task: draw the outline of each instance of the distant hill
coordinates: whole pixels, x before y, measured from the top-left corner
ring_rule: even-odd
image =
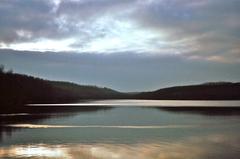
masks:
[[[78,85],[74,83],[58,81],[51,81],[38,78],[30,76],[13,73],[10,69],[10,71],[4,71],[4,67],[2,65],[0,68],[0,112],[16,112],[23,109],[23,105],[30,103],[65,103],[74,102],[82,100],[97,99],[145,99],[168,100],[240,100],[240,83],[220,82],[211,82],[198,85],[180,86],[165,88],[150,92],[130,93],[123,93],[107,88],[103,88],[95,86]]]
[[[21,106],[28,103],[64,103],[73,102],[81,100],[94,99],[113,99],[126,98],[127,95],[108,88],[102,88],[94,86],[85,86],[72,83],[68,82],[52,81],[46,80],[25,75],[17,74],[10,72],[6,72],[0,71],[0,112],[7,109],[8,110],[15,109],[21,109]]]
[[[155,91],[150,92],[146,92],[140,93],[136,95],[136,98],[141,99],[148,99],[177,100],[240,100],[240,83],[222,82],[209,82],[211,83],[206,83],[198,85],[180,86],[173,87],[160,89]]]
[[[71,98],[71,96],[75,97],[77,99],[114,99],[125,98],[127,94],[119,92],[109,88],[103,87],[92,86],[80,85],[74,83],[59,81],[48,81],[48,82],[52,87],[56,89],[61,90],[59,96],[59,97],[68,96]],[[59,93],[57,92],[56,92],[54,93]]]

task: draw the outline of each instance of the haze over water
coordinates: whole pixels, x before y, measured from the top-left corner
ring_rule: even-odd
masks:
[[[129,107],[142,101],[138,100],[128,101],[130,106],[126,106],[126,100],[124,101],[108,101],[113,104],[113,107],[89,107],[75,107],[68,108],[63,112],[60,107],[54,107],[55,110],[50,113],[40,113],[2,114],[0,130],[1,135],[0,142],[0,158],[9,158],[13,159],[18,158],[32,158],[36,159],[45,158],[51,159],[58,158],[77,159],[81,158],[92,159],[172,159],[200,159],[209,158],[213,159],[232,158],[237,158],[240,154],[240,137],[239,133],[240,127],[240,113],[238,107],[232,108],[214,107],[207,108],[208,101],[203,102],[206,104],[204,108],[194,107],[180,107],[176,108],[158,107],[152,107],[151,101],[147,107],[146,100],[144,103],[145,107]],[[226,101],[214,101],[222,105],[227,105]],[[38,107],[38,109],[49,109],[49,107]],[[185,105],[190,105],[187,101]],[[119,103],[124,103],[122,107]],[[99,101],[102,103],[107,101]]]

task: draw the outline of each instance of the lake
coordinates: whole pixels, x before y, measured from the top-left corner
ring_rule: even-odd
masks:
[[[94,101],[83,103],[48,105],[29,105],[29,111],[16,114],[0,114],[0,158],[7,159],[22,159],[26,158],[33,159],[98,159],[210,159],[237,159],[240,155],[240,101],[158,101],[136,100],[109,100],[105,101]]]

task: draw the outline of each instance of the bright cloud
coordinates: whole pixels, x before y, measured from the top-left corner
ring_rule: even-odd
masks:
[[[27,50],[36,51],[51,51],[55,52],[62,51],[73,51],[75,50],[68,45],[72,44],[74,41],[74,39],[55,40],[44,39],[39,39],[39,40],[27,42],[19,43],[15,43],[7,45],[2,46],[2,48],[7,49],[12,49],[22,51],[29,51]]]

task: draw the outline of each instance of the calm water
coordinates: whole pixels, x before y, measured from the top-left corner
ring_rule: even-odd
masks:
[[[88,102],[88,107],[63,107],[54,106],[50,107],[31,107],[38,111],[52,113],[32,113],[26,112],[19,114],[4,114],[0,115],[1,122],[0,131],[0,158],[8,159],[8,158],[57,159],[155,159],[232,159],[239,158],[240,154],[240,116],[239,101],[235,101],[228,103],[224,101],[216,101],[213,103],[206,101],[194,105],[194,101],[184,101],[179,102],[179,108],[176,100],[173,107],[158,107],[155,100],[155,104],[145,101],[134,100],[128,101],[125,100],[121,101],[105,101],[93,102],[91,107]],[[167,103],[159,102],[160,106],[173,106],[169,100]],[[222,106],[230,106],[233,108],[225,108]],[[107,107],[101,107],[105,103]],[[200,105],[205,107],[199,107]]]

